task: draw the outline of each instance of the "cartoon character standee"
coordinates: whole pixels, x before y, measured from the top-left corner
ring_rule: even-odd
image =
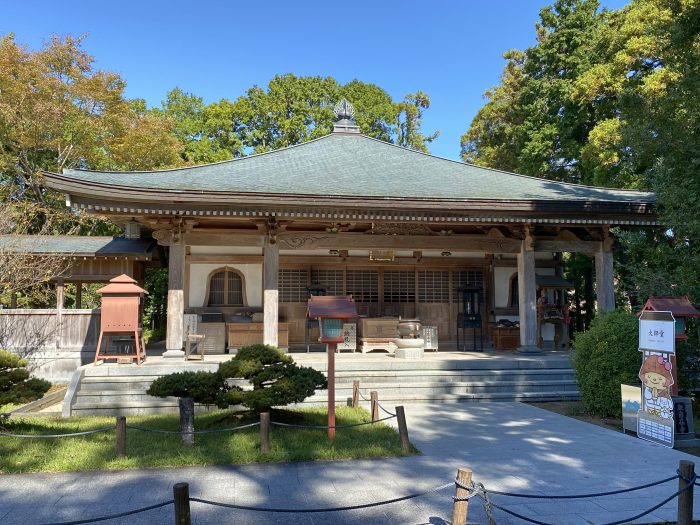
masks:
[[[639,373],[639,377],[644,385],[644,399],[647,412],[651,415],[667,419],[673,417],[673,403],[670,395],[669,388],[674,382],[671,371],[671,363],[664,360],[663,356],[655,355],[651,355],[645,358]]]

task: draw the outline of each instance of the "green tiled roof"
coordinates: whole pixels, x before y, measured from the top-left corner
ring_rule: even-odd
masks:
[[[45,235],[28,235],[24,236],[0,235],[0,250],[22,253],[50,254],[92,256],[122,256],[145,257],[150,256],[156,242],[151,239],[128,239],[120,237],[57,236]]]
[[[297,195],[323,196],[449,199],[462,200],[592,201],[622,203],[649,203],[654,201],[654,194],[639,191],[617,190],[561,183],[489,169],[419,153],[358,134],[335,133],[303,144],[271,152],[213,164],[152,172],[102,172],[66,169],[61,177],[63,181],[94,183],[124,188],[203,193],[215,192],[263,194],[285,196]],[[47,184],[51,186],[51,179],[47,176]]]

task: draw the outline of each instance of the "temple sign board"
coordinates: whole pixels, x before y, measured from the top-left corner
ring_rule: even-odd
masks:
[[[642,364],[639,374],[642,385],[641,408],[638,413],[637,430],[638,437],[670,447],[674,447],[674,423],[673,402],[670,391],[674,381],[671,358],[675,353],[675,320],[671,312],[659,311],[643,311],[639,319],[639,350],[642,354]]]

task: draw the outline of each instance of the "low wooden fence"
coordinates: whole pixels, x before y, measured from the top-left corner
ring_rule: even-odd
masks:
[[[100,324],[100,309],[0,309],[0,347],[16,351],[22,354],[44,350],[95,350],[98,341]]]

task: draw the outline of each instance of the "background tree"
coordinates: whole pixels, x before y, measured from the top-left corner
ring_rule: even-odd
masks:
[[[15,42],[12,34],[0,38],[0,190],[3,200],[10,200],[21,208],[26,202],[41,205],[30,210],[35,214],[35,226],[40,229],[47,221],[59,219],[54,229],[61,231],[79,226],[85,233],[95,228],[95,221],[87,219],[81,223],[79,215],[68,213],[61,197],[42,187],[41,170],[59,172],[64,168],[80,167],[133,169],[157,167],[177,162],[180,144],[171,138],[169,121],[139,111],[139,105],[130,103],[123,95],[125,83],[118,75],[94,69],[92,58],[81,49],[82,37],[53,38],[39,51],[30,51]]]
[[[537,31],[537,44],[526,50],[509,52],[500,85],[486,92],[487,101],[462,139],[462,157],[467,161],[549,179],[654,191],[657,196],[657,208],[663,228],[617,233],[620,243],[615,252],[618,283],[642,301],[650,294],[688,294],[695,303],[700,302],[700,249],[696,240],[700,237],[700,151],[699,144],[700,123],[700,3],[696,0],[634,0],[618,11],[601,11],[595,0],[559,0],[541,11]],[[576,256],[568,270],[585,276],[581,286],[588,284],[592,270],[589,261]],[[576,293],[583,297],[587,292],[581,287]]]
[[[398,115],[397,120],[398,135],[396,141],[397,145],[426,153],[428,153],[427,145],[439,136],[439,130],[430,135],[425,135],[421,129],[424,111],[430,107],[430,100],[428,95],[421,91],[419,91],[414,94],[407,94],[403,102],[397,104]]]

